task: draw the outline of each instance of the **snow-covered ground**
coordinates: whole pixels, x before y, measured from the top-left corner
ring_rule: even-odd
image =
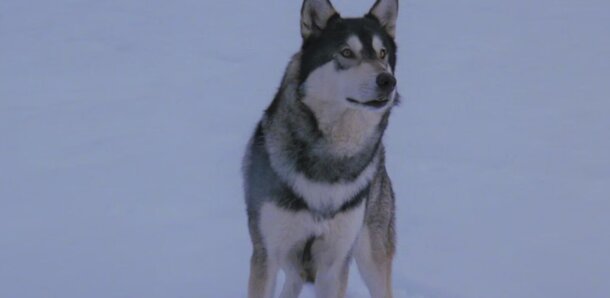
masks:
[[[120,0],[8,0],[0,1],[0,298],[155,297],[244,297],[250,250],[241,188],[240,161],[247,138],[275,91],[287,60],[300,46],[298,22],[300,1]],[[610,297],[610,3],[606,0],[525,0],[503,1],[473,0],[402,0],[398,31],[399,54],[398,77],[404,103],[393,113],[387,138],[389,168],[398,198],[399,247],[395,263],[394,287],[397,297]],[[361,15],[374,1],[335,0],[335,6],[346,15]],[[356,270],[352,270],[349,297],[368,297]],[[313,297],[310,286],[301,296]]]

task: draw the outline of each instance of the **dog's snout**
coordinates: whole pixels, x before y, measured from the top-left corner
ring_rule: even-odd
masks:
[[[379,74],[376,79],[376,84],[377,82],[378,87],[384,90],[389,90],[393,89],[396,85],[396,80],[392,74],[385,72],[380,74]]]

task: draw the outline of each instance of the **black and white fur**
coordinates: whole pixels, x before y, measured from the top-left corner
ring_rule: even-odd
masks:
[[[341,18],[328,0],[304,0],[301,13],[302,49],[291,60],[275,98],[266,111],[249,143],[243,165],[249,228],[253,246],[248,294],[252,298],[272,298],[277,272],[281,268],[287,276],[280,297],[298,297],[304,282],[315,282],[316,297],[344,297],[346,289],[349,264],[353,255],[372,296],[377,298],[392,297],[391,280],[391,264],[395,248],[394,215],[394,197],[385,166],[382,139],[392,107],[398,102],[394,73],[396,58],[394,38],[398,0],[378,0],[363,18]]]

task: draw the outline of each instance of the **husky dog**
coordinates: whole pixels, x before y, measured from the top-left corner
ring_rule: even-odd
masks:
[[[384,163],[384,150],[382,139],[392,107],[398,102],[394,73],[396,58],[395,32],[398,0],[378,0],[363,18],[341,18],[328,0],[304,0],[301,12],[302,47],[289,63],[276,96],[265,112],[249,143],[243,165],[249,230],[253,246],[248,293],[251,298],[273,297],[277,271],[282,268],[286,277],[280,297],[298,297],[304,282],[314,282],[316,297],[345,297],[349,263],[354,258],[372,296],[376,298],[392,297],[391,268],[395,247],[394,212],[394,196]]]

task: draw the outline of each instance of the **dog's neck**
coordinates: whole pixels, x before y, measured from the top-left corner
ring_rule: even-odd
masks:
[[[379,116],[367,115],[366,111],[331,109],[314,111],[303,101],[298,89],[298,54],[289,65],[282,86],[272,104],[267,110],[262,122],[268,151],[278,158],[275,162],[277,167],[290,169],[317,177],[323,180],[330,181],[351,180],[357,177],[382,149],[381,139],[387,124],[390,110],[386,111]]]
[[[341,128],[340,125],[347,125],[352,123],[350,117],[360,117],[360,115],[348,113],[344,115],[347,119],[334,125],[328,124],[328,128],[323,128],[326,124],[320,124],[311,110],[302,102],[296,100],[291,103],[284,101],[279,105],[277,112],[266,116],[262,122],[267,150],[274,159],[272,163],[277,170],[282,173],[295,171],[318,180],[327,182],[350,181],[357,178],[382,150],[381,138],[387,122],[388,112],[374,127],[375,131],[368,141],[362,141],[358,148],[352,146],[353,154],[336,154],[338,148],[342,149],[341,145],[352,141],[342,133],[353,131],[351,129]]]
[[[368,144],[376,142],[380,136],[378,129],[384,115],[383,113],[359,108],[354,108],[348,107],[344,104],[329,104],[328,101],[318,101],[312,98],[304,98],[303,102],[311,111],[316,119],[318,127],[321,132],[330,153],[339,157],[347,157],[355,155],[365,148]]]

